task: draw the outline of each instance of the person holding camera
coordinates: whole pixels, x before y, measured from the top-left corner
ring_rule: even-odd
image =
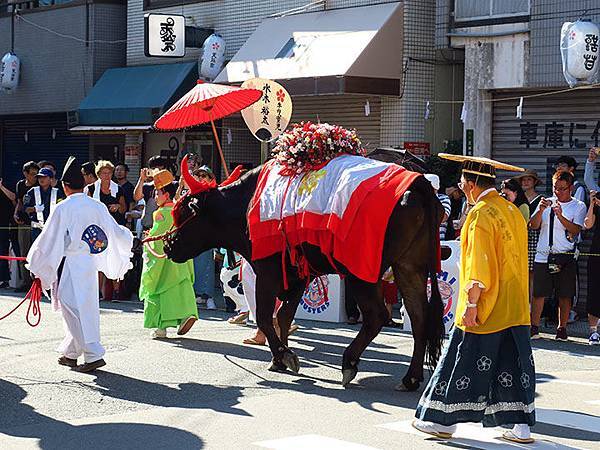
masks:
[[[572,197],[571,193],[575,179],[571,172],[558,170],[553,177],[553,197],[541,199],[539,206],[530,221],[530,228],[535,229],[540,229],[540,233],[534,265],[533,299],[531,314],[531,339],[539,338],[539,327],[545,298],[555,295],[558,299],[559,321],[556,336],[556,340],[568,340],[566,328],[573,298],[576,293],[576,261],[574,256],[575,244],[577,237],[583,226],[586,213],[586,207],[584,203]]]
[[[586,306],[590,331],[589,340],[589,345],[600,345],[600,335],[598,332],[598,325],[600,317],[600,279],[594,275],[600,273],[600,257],[596,256],[590,256],[588,260],[588,294]],[[600,193],[595,190],[590,190],[590,205],[584,223],[584,229],[589,230],[593,229],[592,242],[590,253],[596,255],[600,253],[600,224],[597,220],[600,213]]]

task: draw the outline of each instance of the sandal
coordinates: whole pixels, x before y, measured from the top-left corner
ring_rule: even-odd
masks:
[[[501,437],[503,439],[510,442],[525,444],[530,444],[535,442],[535,441],[532,437],[526,438],[521,438],[516,435],[513,431],[509,430],[505,431],[504,431]]]
[[[266,339],[263,341],[259,341],[254,337],[252,338],[247,338],[243,340],[243,342],[244,344],[261,346],[265,346],[266,344]]]

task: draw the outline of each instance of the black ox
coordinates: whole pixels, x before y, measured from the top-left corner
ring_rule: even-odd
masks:
[[[308,281],[300,278],[288,255],[286,264],[288,288],[284,290],[282,259],[281,253],[259,260],[251,261],[252,247],[248,232],[247,211],[256,188],[260,167],[243,175],[240,179],[225,187],[207,186],[187,175],[186,180],[192,191],[202,190],[198,194],[184,196],[176,207],[174,214],[178,228],[166,239],[165,252],[174,262],[184,262],[211,248],[225,248],[239,253],[251,263],[256,276],[257,325],[266,334],[272,355],[272,362],[268,370],[279,371],[289,369],[298,374],[300,360],[288,347],[288,330]],[[394,208],[387,226],[382,256],[381,275],[391,266],[413,327],[414,348],[411,363],[401,383],[405,390],[417,390],[423,378],[423,367],[426,357],[428,366],[435,366],[439,357],[444,336],[443,305],[438,288],[437,279],[439,225],[443,212],[430,184],[424,177],[418,177]],[[354,296],[363,315],[363,322],[359,333],[344,352],[342,365],[343,385],[350,383],[356,377],[360,357],[367,346],[378,334],[389,318],[383,301],[381,281],[373,284],[357,278],[340,263],[334,260],[337,270],[346,276],[346,288]],[[298,249],[306,258],[312,271],[311,279],[318,275],[337,273],[317,246],[305,244]],[[280,328],[280,337],[276,333],[272,320],[277,296],[283,303],[277,315]],[[428,302],[427,291],[427,280],[431,278],[431,298]],[[188,175],[187,160],[182,161],[182,173]]]

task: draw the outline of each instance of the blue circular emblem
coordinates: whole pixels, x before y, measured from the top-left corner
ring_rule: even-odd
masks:
[[[94,254],[98,254],[102,252],[107,249],[108,243],[108,238],[105,232],[97,225],[89,225],[85,230],[82,235],[81,239],[89,246],[90,253]]]

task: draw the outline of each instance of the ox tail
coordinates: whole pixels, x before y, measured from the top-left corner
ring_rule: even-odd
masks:
[[[445,332],[445,327],[443,321],[443,315],[444,307],[439,288],[437,275],[440,270],[441,252],[439,233],[439,227],[443,213],[441,204],[438,200],[430,186],[428,186],[429,189],[425,191],[426,222],[428,222],[430,237],[430,244],[428,266],[428,274],[431,284],[431,294],[426,307],[425,332],[426,340],[426,364],[432,371],[436,366],[441,354]]]

